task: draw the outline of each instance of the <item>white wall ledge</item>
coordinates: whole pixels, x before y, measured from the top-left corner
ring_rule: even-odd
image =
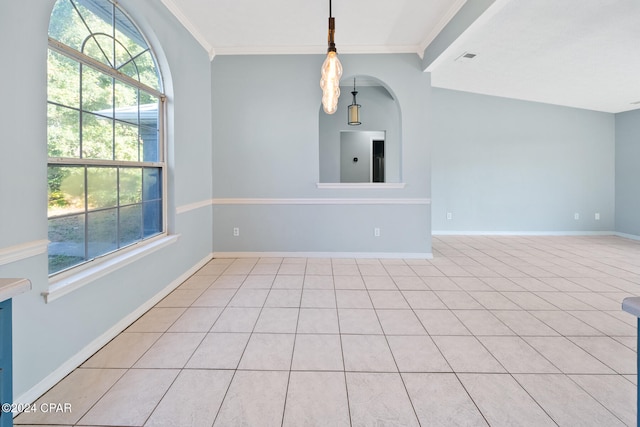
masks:
[[[206,199],[208,200],[204,200],[180,206],[176,208],[176,214],[180,215],[181,214],[191,211],[210,206],[214,203],[212,199]]]
[[[289,198],[285,199],[273,198],[220,198],[212,200],[214,205],[388,205],[427,205],[431,203],[430,198]]]
[[[320,189],[403,189],[406,187],[406,183],[317,183],[316,186]]]
[[[30,280],[22,278],[0,278],[0,302],[10,299],[16,296],[29,291],[33,288]]]
[[[48,245],[48,240],[38,240],[0,249],[0,265],[8,264],[14,262],[29,258],[30,257],[46,253]]]
[[[48,291],[42,293],[47,304],[117,270],[178,241],[180,235],[164,235],[158,237],[143,241],[131,246],[130,248],[124,249],[114,254],[96,259],[75,270],[57,275],[50,279]]]

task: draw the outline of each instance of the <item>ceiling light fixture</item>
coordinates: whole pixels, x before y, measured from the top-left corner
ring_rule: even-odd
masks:
[[[339,84],[342,73],[342,66],[338,58],[334,40],[335,28],[335,21],[332,15],[331,4],[331,0],[329,0],[329,20],[327,56],[322,66],[320,85],[323,91],[322,103],[324,111],[328,114],[332,114],[336,112],[337,108],[338,100],[340,93]]]
[[[348,124],[353,126],[361,124],[359,113],[360,106],[361,105],[357,104],[356,97],[357,93],[356,88],[356,79],[354,76],[354,88],[352,92],[353,98],[352,104],[348,106]]]

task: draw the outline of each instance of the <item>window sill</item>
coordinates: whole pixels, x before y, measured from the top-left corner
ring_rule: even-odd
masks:
[[[42,293],[47,304],[104,276],[174,243],[178,241],[180,235],[164,235],[133,245],[131,248],[125,249],[110,257],[108,256],[95,260],[89,264],[97,263],[81,270],[59,275],[50,280],[48,291]]]
[[[406,183],[317,183],[317,188],[322,189],[402,189],[406,187]]]
[[[0,278],[0,302],[10,299],[16,296],[29,291],[32,289],[32,285],[29,279],[19,278]]]

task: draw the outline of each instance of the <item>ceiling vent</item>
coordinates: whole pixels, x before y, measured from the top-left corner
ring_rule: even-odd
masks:
[[[477,55],[473,53],[467,52],[465,52],[457,58],[456,57],[456,61],[461,62],[469,62],[473,60]]]

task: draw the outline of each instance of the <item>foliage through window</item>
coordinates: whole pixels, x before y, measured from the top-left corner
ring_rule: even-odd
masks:
[[[49,25],[48,84],[48,200],[49,274],[54,274],[164,232],[164,182],[165,168],[162,135],[162,119],[164,115],[164,97],[158,67],[149,46],[139,30],[118,6],[108,0],[58,0],[54,6]]]

